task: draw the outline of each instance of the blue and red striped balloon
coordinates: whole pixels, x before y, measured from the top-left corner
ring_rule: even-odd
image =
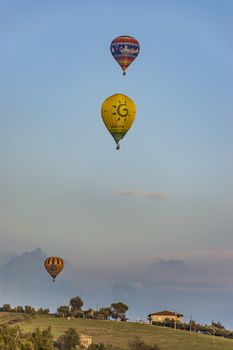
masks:
[[[139,53],[140,49],[140,46],[138,41],[134,38],[130,36],[125,35],[115,38],[112,42],[110,48],[112,54],[114,58],[118,63],[121,67],[123,71],[123,75],[127,74],[125,72],[128,67],[135,59]]]

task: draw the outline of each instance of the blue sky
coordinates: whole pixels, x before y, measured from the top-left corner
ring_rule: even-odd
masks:
[[[75,268],[79,266],[101,272],[107,264],[110,270],[131,271],[131,267],[155,262],[159,259],[178,259],[206,269],[205,276],[196,274],[192,283],[201,283],[212,274],[213,265],[222,272],[213,277],[212,291],[221,297],[221,292],[216,286],[224,285],[225,292],[233,293],[233,280],[225,267],[233,263],[232,209],[233,179],[232,153],[233,69],[232,57],[233,7],[232,1],[148,1],[47,1],[34,2],[24,1],[1,1],[1,31],[3,55],[1,65],[2,84],[1,123],[1,165],[1,235],[0,262],[4,262],[13,254],[40,247],[50,255],[60,255]],[[109,96],[117,92],[124,93],[133,99],[137,107],[137,115],[133,126],[121,143],[121,150],[116,153],[114,141],[102,122],[100,111],[102,102]],[[109,47],[112,40],[123,33],[136,37],[141,45],[140,53],[123,78],[120,68],[111,55]],[[225,304],[222,320],[233,326]],[[125,277],[119,273],[111,283],[125,283]],[[207,321],[214,317],[211,304],[205,313]],[[145,284],[142,294],[146,296],[146,282],[130,281],[138,286]],[[154,311],[166,305],[155,300]],[[190,301],[189,308],[195,307]]]

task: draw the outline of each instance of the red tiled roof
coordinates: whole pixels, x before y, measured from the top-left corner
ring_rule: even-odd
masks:
[[[165,310],[166,311],[155,312],[148,315],[149,316],[155,315],[170,316],[174,316],[183,317],[183,315],[179,313],[175,312],[173,312]]]

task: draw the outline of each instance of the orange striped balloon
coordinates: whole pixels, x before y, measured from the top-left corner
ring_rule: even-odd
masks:
[[[46,258],[44,262],[44,266],[47,271],[51,276],[53,279],[54,282],[55,280],[55,279],[59,273],[63,270],[64,266],[64,262],[62,258],[55,256],[50,257]]]

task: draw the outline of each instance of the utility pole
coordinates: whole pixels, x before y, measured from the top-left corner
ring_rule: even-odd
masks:
[[[213,323],[212,325],[212,342],[214,343],[215,330],[215,326]]]
[[[190,333],[192,330],[192,315],[191,313],[190,320]]]

